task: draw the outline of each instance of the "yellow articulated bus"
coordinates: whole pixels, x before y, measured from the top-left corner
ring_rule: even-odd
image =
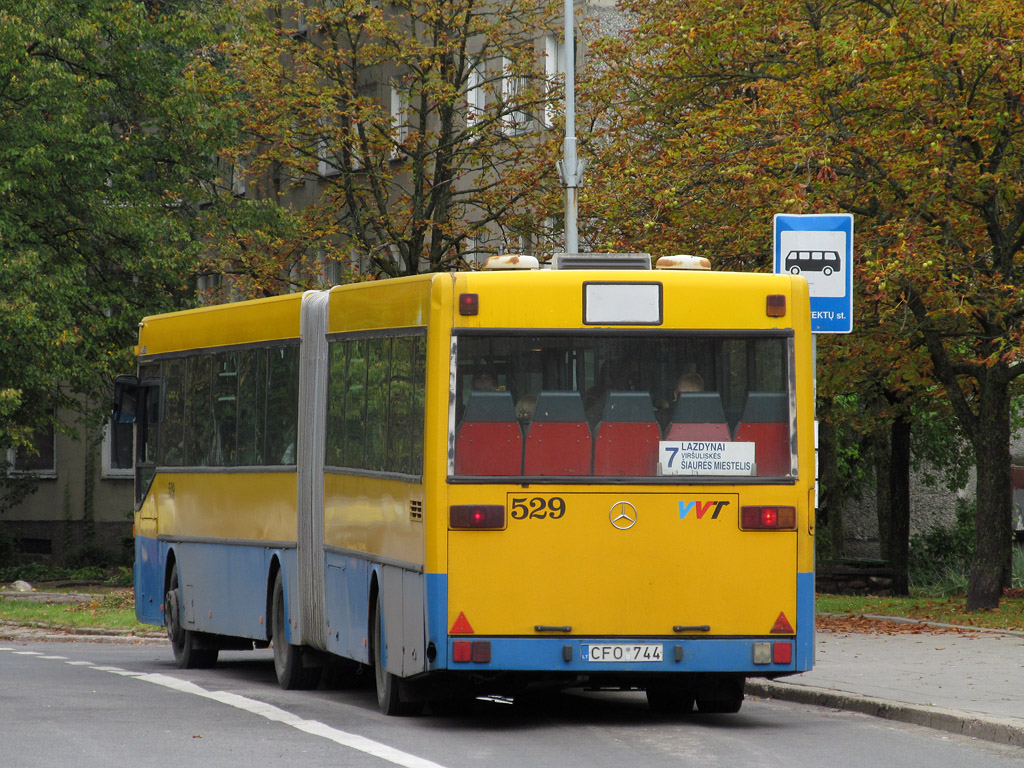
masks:
[[[645,690],[651,707],[667,711],[738,712],[747,677],[778,677],[811,669],[814,643],[813,510],[813,370],[807,282],[800,277],[684,269],[607,269],[584,263],[561,269],[501,269],[401,278],[147,317],[140,325],[137,375],[118,379],[117,418],[136,423],[135,591],[138,620],[166,626],[180,667],[211,666],[221,650],[272,646],[278,681],[286,689],[315,686],[326,664],[351,672],[372,668],[383,713],[414,713],[427,701],[484,694],[513,695],[541,686]],[[496,263],[530,267],[525,257]]]

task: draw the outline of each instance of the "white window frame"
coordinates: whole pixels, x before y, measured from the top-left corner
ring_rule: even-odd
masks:
[[[505,106],[507,112],[502,116],[503,132],[507,135],[518,135],[524,133],[528,130],[529,116],[524,110],[512,108],[523,88],[525,78],[514,73],[512,69],[513,62],[509,58],[502,56],[502,102]]]
[[[410,121],[410,108],[408,91],[401,88],[392,82],[390,86],[390,115],[392,126],[392,136],[395,143],[391,150],[391,160],[398,160],[402,158],[404,153],[399,147],[407,141],[411,132]]]
[[[57,439],[58,435],[56,429],[51,426],[53,432],[52,443],[51,466],[37,469],[15,469],[15,464],[17,457],[17,448],[12,447],[7,450],[7,461],[10,468],[9,472],[13,475],[24,476],[31,476],[43,479],[56,479],[57,475]]]
[[[486,108],[486,94],[484,86],[485,80],[485,64],[481,61],[476,61],[471,66],[467,75],[466,88],[466,122],[467,128],[472,128],[477,126],[482,122]]]
[[[564,44],[556,35],[550,33],[544,36],[545,70],[545,88],[548,101],[544,104],[542,123],[545,128],[552,128],[557,115],[555,103],[551,99],[551,95],[559,81],[563,78],[565,73]]]
[[[112,440],[111,438],[113,421],[112,417],[104,426],[103,438],[101,448],[102,463],[101,474],[102,478],[131,479],[134,477],[134,458],[135,454],[134,445],[134,429],[132,429],[132,466],[127,468],[112,466],[111,458]]]

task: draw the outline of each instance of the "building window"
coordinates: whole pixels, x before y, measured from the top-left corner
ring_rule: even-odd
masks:
[[[512,60],[502,57],[502,92],[503,114],[503,129],[506,135],[516,135],[527,131],[529,117],[527,113],[518,107],[525,95],[526,85],[526,79],[520,74],[515,71],[515,64]]]
[[[486,95],[484,87],[485,75],[483,62],[476,62],[471,67],[468,73],[466,84],[466,124],[468,129],[478,126],[482,121],[486,106]]]
[[[53,424],[36,429],[33,434],[33,440],[37,453],[31,452],[23,448],[15,448],[9,449],[7,459],[14,472],[32,474],[41,477],[56,477],[55,447],[56,443]]]
[[[556,88],[564,76],[565,71],[564,52],[564,46],[555,35],[549,34],[544,37],[545,71],[545,81],[546,99],[543,111],[543,123],[545,127],[552,128],[556,116],[556,106],[553,95]]]
[[[390,115],[392,126],[392,136],[394,144],[391,150],[391,160],[401,159],[405,154],[404,146],[410,134],[409,96],[408,91],[403,90],[392,82],[390,89]]]
[[[107,478],[132,477],[133,473],[134,423],[118,423],[112,419],[105,425],[102,446],[102,476]]]

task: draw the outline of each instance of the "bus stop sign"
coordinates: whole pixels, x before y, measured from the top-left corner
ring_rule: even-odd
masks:
[[[810,292],[811,328],[813,333],[848,333],[852,331],[853,319],[852,267],[853,263],[853,214],[775,214],[774,219],[774,273],[803,275],[808,281]]]

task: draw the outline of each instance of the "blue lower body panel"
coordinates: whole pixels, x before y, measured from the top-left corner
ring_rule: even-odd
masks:
[[[137,536],[135,542],[134,582],[137,619],[142,623],[163,625],[164,590],[169,561],[172,556],[177,564],[182,595],[182,621],[186,629],[207,633],[264,640],[267,636],[268,588],[272,562],[276,557],[285,575],[285,583],[294,578],[295,564],[294,550],[270,548],[259,544],[166,541]]]
[[[449,635],[447,625],[447,577],[443,574],[427,574],[427,640],[434,645],[435,655],[428,669],[456,672],[496,673],[500,672],[571,673],[579,675],[617,674],[716,673],[772,677],[798,673],[812,669],[814,653],[814,577],[812,573],[797,573],[797,610],[795,635],[752,637],[641,636],[591,637],[572,636],[490,637],[479,635]],[[662,646],[662,660],[647,662],[598,662],[590,660],[589,647],[596,645],[656,644]],[[454,662],[454,643],[488,641],[490,645],[490,662]],[[770,663],[755,663],[755,649],[761,662],[768,653]],[[790,645],[776,656],[775,645]],[[775,658],[790,658],[787,663],[774,663]]]

